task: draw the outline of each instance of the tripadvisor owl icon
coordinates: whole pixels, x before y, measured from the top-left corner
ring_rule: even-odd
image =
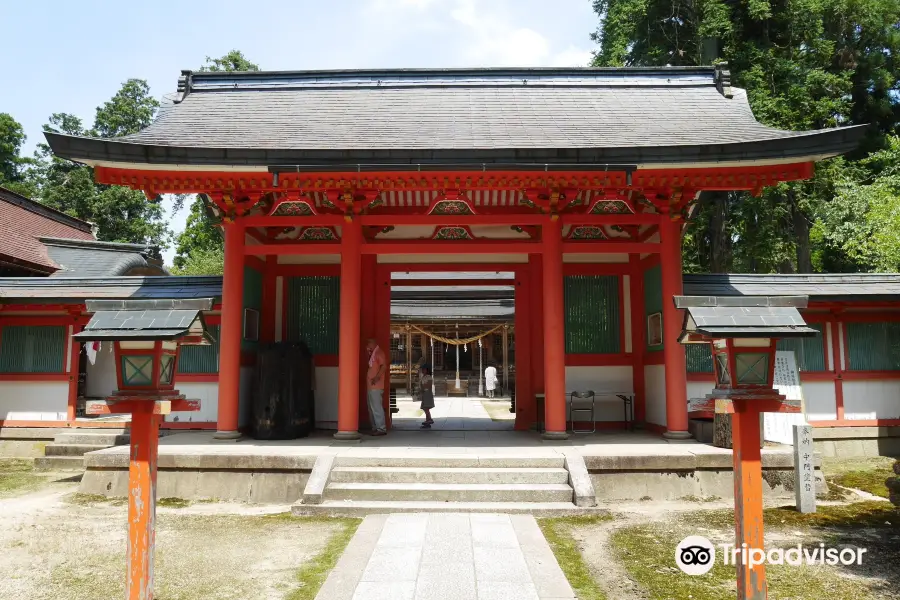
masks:
[[[700,536],[688,536],[679,543],[675,551],[675,561],[678,567],[685,573],[689,575],[701,575],[706,573],[711,570],[715,562],[715,549],[713,545],[707,538]]]

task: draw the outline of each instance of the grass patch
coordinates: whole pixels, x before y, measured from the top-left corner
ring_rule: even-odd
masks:
[[[292,517],[289,512],[263,517],[270,519],[301,519],[307,522],[327,522],[339,525],[343,528],[334,534],[320,553],[305,564],[297,574],[299,587],[286,596],[286,600],[313,600],[358,528],[362,519],[314,517]]]
[[[806,514],[798,513],[793,505],[764,509],[764,524],[768,527],[808,527],[889,528],[900,529],[900,512],[890,503],[878,501],[863,501],[844,505],[818,506],[816,513]],[[726,529],[734,527],[734,510],[714,510],[698,512],[682,515],[681,520],[687,523],[709,527]]]
[[[0,459],[0,497],[4,497],[35,490],[48,481],[47,477],[35,473],[33,466],[33,461],[18,459]]]
[[[538,522],[565,575],[579,600],[606,600],[607,597],[594,580],[589,567],[583,558],[574,539],[570,533],[570,528],[591,526],[610,519],[608,516],[575,516],[569,517],[539,519]]]
[[[88,494],[76,492],[63,497],[64,501],[70,504],[81,506],[90,506],[95,504],[106,503],[115,506],[126,505],[127,499],[123,497],[109,497],[98,494]]]
[[[629,573],[646,591],[652,600],[682,599],[703,600],[732,600],[735,596],[735,571],[732,565],[725,566],[718,555],[713,569],[703,576],[692,576],[682,573],[675,564],[675,548],[684,537],[696,532],[688,528],[674,528],[663,525],[643,525],[619,530],[612,535],[611,542],[617,557]],[[876,598],[863,581],[844,577],[836,571],[815,566],[770,565],[766,568],[770,597],[794,600],[820,600],[824,598],[855,598],[859,600]]]

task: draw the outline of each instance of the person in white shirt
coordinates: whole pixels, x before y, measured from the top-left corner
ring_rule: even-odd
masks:
[[[488,398],[493,398],[498,381],[496,368],[492,365],[489,365],[485,370],[485,389]]]

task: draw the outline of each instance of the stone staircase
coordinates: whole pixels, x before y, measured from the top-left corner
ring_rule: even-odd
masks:
[[[558,455],[550,457],[494,457],[490,456],[432,457],[319,457],[302,498],[292,509],[295,514],[353,515],[402,512],[434,512],[438,511],[567,514],[591,511],[592,502],[582,502],[576,507],[572,479],[565,457]]]
[[[57,434],[52,443],[45,446],[45,456],[36,458],[34,464],[35,468],[59,470],[84,470],[84,453],[130,443],[130,437],[127,429],[84,429],[72,430]]]

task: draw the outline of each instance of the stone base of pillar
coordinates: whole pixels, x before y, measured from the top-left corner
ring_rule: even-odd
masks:
[[[239,431],[216,431],[213,436],[213,440],[217,442],[236,442],[240,440],[243,436]]]
[[[351,444],[360,443],[361,439],[360,433],[355,431],[343,432],[339,431],[333,434],[333,439],[337,442],[347,444]]]
[[[661,435],[666,439],[674,441],[690,440],[692,437],[691,433],[686,431],[666,431]]]
[[[542,439],[546,441],[555,441],[568,440],[569,436],[567,432],[549,432],[545,431],[542,435]]]

